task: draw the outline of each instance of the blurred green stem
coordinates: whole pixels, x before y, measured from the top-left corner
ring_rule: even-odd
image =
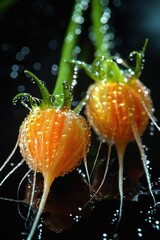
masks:
[[[54,96],[59,95],[63,93],[63,82],[66,81],[71,85],[73,80],[73,73],[71,67],[71,65],[66,61],[71,61],[69,60],[73,59],[73,52],[76,46],[78,39],[80,35],[77,31],[81,26],[84,20],[82,16],[83,14],[83,7],[81,3],[83,1],[79,0],[75,0],[75,1],[72,12],[68,27],[66,32],[66,36],[65,37],[60,60],[58,75],[55,87],[53,93]],[[88,1],[86,0],[86,4]]]
[[[94,41],[96,53],[95,51],[95,57],[100,56],[104,56],[106,57],[110,55],[109,52],[109,48],[106,39],[106,35],[107,27],[106,29],[108,19],[104,16],[103,17],[104,11],[104,7],[100,0],[92,0],[91,3],[91,8],[92,6],[91,12],[92,28],[94,36]]]

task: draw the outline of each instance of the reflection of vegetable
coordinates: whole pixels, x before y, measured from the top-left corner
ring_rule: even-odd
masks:
[[[106,161],[104,160],[99,161],[96,165],[93,174],[91,187],[92,185],[92,191],[97,193],[95,196],[95,200],[99,201],[103,199],[115,199],[119,200],[118,177],[118,168],[119,168],[118,164],[117,159],[111,159],[108,171],[104,181],[103,184],[99,190],[99,187],[104,176],[104,172],[106,168]],[[130,156],[124,160],[124,176],[123,189],[123,195],[125,196],[125,200],[132,201],[134,200],[136,195],[138,195],[140,191],[144,191],[144,189],[140,182],[140,178],[144,173],[142,162],[139,158],[135,158],[135,154],[134,157]]]
[[[84,209],[81,210],[82,206],[88,201],[90,197],[88,185],[82,176],[76,170],[71,173],[66,175],[62,178],[57,178],[54,182],[51,187],[43,213],[43,217],[44,223],[49,230],[59,233],[63,231],[71,229],[77,220],[82,218],[86,218],[90,217],[91,213],[91,206],[89,205]],[[43,178],[41,174],[36,174],[36,183],[33,200],[32,209],[37,210],[39,206],[39,202],[43,191]],[[25,204],[30,205],[30,201],[33,187],[34,174],[32,174],[29,179],[28,183],[26,187],[26,192],[24,202]]]

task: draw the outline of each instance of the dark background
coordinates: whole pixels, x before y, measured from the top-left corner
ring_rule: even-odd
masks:
[[[52,71],[52,66],[58,65],[60,59],[63,40],[73,4],[72,0],[67,1],[63,0],[38,0],[34,1],[26,0],[18,0],[13,2],[10,6],[1,9],[0,16],[0,108],[1,123],[0,125],[1,139],[0,150],[1,165],[13,148],[17,139],[19,128],[28,111],[19,103],[15,106],[12,102],[13,97],[20,91],[30,92],[33,96],[38,96],[38,91],[35,85],[28,80],[23,72],[24,68],[33,72],[41,79],[45,81],[51,93],[56,80],[56,73]],[[142,82],[150,89],[155,109],[155,116],[159,121],[160,95],[160,84],[159,80],[160,70],[160,0],[121,0],[115,0],[110,3],[112,13],[109,21],[111,29],[115,35],[115,46],[113,52],[119,52],[122,58],[127,59],[130,52],[134,50],[140,50],[143,45],[146,38],[148,38],[149,42],[146,53],[145,64],[141,78]],[[105,240],[111,239],[111,221],[115,212],[119,205],[117,201],[108,200],[97,203],[91,218],[85,220],[83,219],[70,230],[60,234],[57,234],[48,230],[44,227],[42,235],[42,239],[49,239],[76,240],[80,239]],[[152,211],[150,198],[145,196],[141,198],[140,203],[134,202],[129,202],[125,204],[123,217],[119,232],[119,239],[132,239],[136,240],[141,239],[156,240],[160,238],[160,232],[153,225],[156,221],[160,221],[160,217],[155,214],[148,215],[148,211]],[[23,238],[21,234],[24,230],[24,220],[19,216],[16,203],[5,201],[0,201],[0,231],[1,239],[13,239],[18,240]],[[150,136],[149,129],[144,135],[143,142],[148,148],[147,154],[150,161],[152,179],[154,186],[159,184],[158,180],[160,176],[159,151],[159,132],[155,127],[154,136]],[[1,188],[0,197],[16,198],[16,192],[19,183],[26,171],[27,167],[25,166],[17,170],[4,184]],[[78,101],[82,91],[84,91],[90,82],[81,72],[82,82],[77,86],[75,91],[77,95],[75,97]],[[22,159],[17,149],[17,151],[12,159],[15,164]],[[5,176],[9,169],[6,168],[0,175],[1,179]],[[90,21],[86,14],[86,20],[84,26],[89,27]],[[88,52],[88,60],[92,59],[92,52]],[[84,37],[88,42],[88,34],[84,31]],[[142,236],[137,234],[142,231]],[[148,223],[149,216],[151,223]],[[108,233],[108,237],[104,236]]]

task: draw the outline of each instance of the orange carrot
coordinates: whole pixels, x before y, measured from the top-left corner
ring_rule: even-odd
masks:
[[[63,175],[71,171],[79,164],[81,160],[86,158],[88,150],[90,135],[90,131],[85,119],[81,116],[68,109],[58,109],[50,108],[42,109],[39,107],[37,107],[29,114],[22,124],[20,128],[19,139],[19,145],[21,153],[23,157],[28,165],[32,170],[37,172],[41,172],[44,178],[44,189],[39,208],[30,233],[29,234],[28,239],[31,239],[37,226],[40,217],[43,211],[50,189],[50,187],[55,178]]]
[[[135,139],[133,128],[137,128],[138,134],[142,135],[148,124],[149,120],[149,116],[144,107],[144,104],[151,115],[152,113],[152,101],[150,97],[148,89],[137,79],[133,79],[130,83],[102,82],[96,83],[90,86],[88,93],[86,107],[86,113],[90,123],[97,133],[105,139],[110,142],[117,145],[123,144],[124,145],[131,141]]]

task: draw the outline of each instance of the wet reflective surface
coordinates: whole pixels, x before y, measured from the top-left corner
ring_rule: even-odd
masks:
[[[147,190],[147,184],[136,145],[131,143],[128,147],[125,158],[124,191],[125,199],[123,209],[122,220],[118,228],[118,237],[113,238],[114,230],[118,215],[119,203],[117,169],[117,157],[113,150],[110,167],[105,183],[93,203],[86,206],[83,211],[78,211],[88,200],[88,186],[76,172],[56,181],[50,194],[41,225],[37,231],[34,239],[47,239],[76,240],[85,239],[102,240],[116,239],[151,240],[160,238],[160,207],[153,208],[153,201]],[[45,81],[51,92],[57,75],[62,43],[69,18],[73,1],[66,2],[62,1],[61,7],[58,0],[52,1],[27,1],[17,0],[13,5],[0,13],[0,24],[1,28],[0,41],[0,69],[1,91],[0,97],[1,103],[1,161],[4,162],[14,146],[17,139],[19,128],[28,111],[20,104],[12,105],[12,98],[19,92],[30,92],[39,98],[36,86],[28,81],[23,72],[25,68],[32,71]],[[159,78],[159,61],[160,54],[159,41],[160,37],[157,28],[159,22],[158,15],[158,6],[154,12],[154,8],[160,4],[157,0],[153,6],[151,1],[136,1],[132,2],[126,1],[113,1],[112,7],[111,24],[116,37],[115,48],[124,59],[128,59],[128,55],[132,50],[141,48],[147,36],[149,40],[145,64],[141,79],[150,90],[155,109],[155,115],[159,121],[159,110],[160,102],[159,93],[160,89]],[[0,233],[6,239],[25,239],[28,231],[25,227],[25,220],[19,215],[16,202],[0,201],[1,214],[0,221],[1,226]],[[152,124],[141,139],[148,150],[147,154],[149,161],[149,170],[151,174],[151,180],[156,200],[160,202],[160,182],[159,141],[160,133]],[[28,169],[24,163],[1,187],[0,196],[17,199],[17,191],[19,183]],[[93,193],[97,189],[103,176],[103,166],[106,162],[107,146],[103,143],[99,158],[99,161],[91,180]],[[80,100],[91,81],[80,71],[75,90],[75,101]],[[25,202],[19,204],[20,211],[25,217],[27,214],[28,196],[30,192],[26,193],[27,179],[25,179],[19,188],[19,198]],[[18,149],[11,162],[0,175],[1,181],[5,176],[22,158]],[[97,152],[99,141],[95,135],[92,143],[96,146],[89,157],[89,165],[90,169]],[[88,63],[92,58],[93,48],[88,45]],[[40,184],[38,188],[41,195],[41,179],[37,178]],[[86,45],[89,38],[85,30]],[[80,47],[76,46],[77,53],[81,51]],[[82,168],[85,174],[83,163]],[[29,226],[29,221],[26,225]]]

